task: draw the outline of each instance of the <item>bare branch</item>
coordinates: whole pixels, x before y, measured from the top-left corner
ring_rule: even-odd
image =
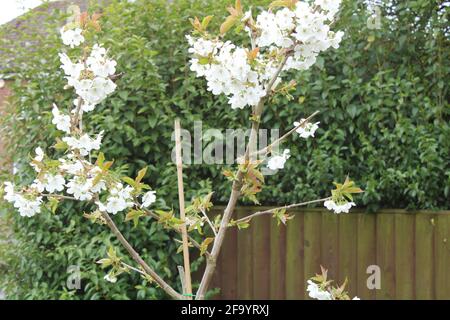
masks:
[[[76,198],[69,196],[61,195],[57,194],[41,193],[40,194],[40,195],[48,198],[54,197],[53,198],[65,199],[72,200],[77,200]]]
[[[259,211],[245,217],[236,220],[236,223],[243,222],[248,222],[252,219],[258,216],[266,215],[267,214],[271,214],[278,210],[289,209],[297,207],[304,206],[315,203],[323,202],[328,200],[332,198],[331,197],[327,197],[327,198],[318,199],[310,201],[299,203],[283,206],[267,210],[261,211]]]
[[[150,217],[158,221],[160,220],[160,217],[156,214],[150,210],[146,209],[147,208],[142,208],[146,216]],[[188,238],[190,243],[195,247],[200,250],[201,250],[201,245],[193,238],[188,234]],[[173,230],[180,234],[181,234],[181,229],[179,228],[173,228]],[[206,250],[205,254],[207,257],[211,254],[207,251]]]
[[[285,140],[291,135],[298,129],[305,126],[311,119],[319,113],[319,111],[315,111],[315,112],[305,119],[299,123],[300,124],[294,127],[294,128],[290,130],[281,137],[276,140],[266,147],[262,149],[257,152],[257,155],[266,154],[272,151],[273,148]]]
[[[158,275],[141,257],[134,249],[119,230],[107,212],[102,212],[103,217],[113,233],[118,239],[130,255],[144,270],[149,276],[153,278],[158,285],[168,294],[173,298],[179,300],[181,300],[185,298],[175,290]]]
[[[208,223],[213,232],[215,236],[217,236],[217,232],[215,227],[212,223],[211,221],[207,215],[204,210],[200,210],[203,215]]]

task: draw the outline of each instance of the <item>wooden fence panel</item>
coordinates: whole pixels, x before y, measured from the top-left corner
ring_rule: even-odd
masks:
[[[355,213],[336,215],[320,209],[304,209],[290,212],[296,217],[288,222],[286,226],[278,226],[276,220],[268,216],[255,218],[248,229],[228,231],[222,252],[220,256],[218,269],[220,276],[215,277],[214,284],[222,289],[217,298],[229,299],[307,299],[306,281],[320,271],[320,264],[329,270],[329,277],[341,283],[348,277],[348,290],[351,296],[358,296],[363,299],[450,299],[450,211],[413,213],[400,210],[385,210],[375,214]],[[379,266],[381,273],[381,286],[380,290],[367,288],[367,268],[371,265]],[[237,217],[242,217],[256,211],[254,207],[238,208]]]

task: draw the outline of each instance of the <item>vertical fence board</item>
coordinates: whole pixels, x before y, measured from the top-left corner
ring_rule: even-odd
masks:
[[[238,248],[237,252],[238,276],[238,281],[237,288],[238,294],[237,299],[252,299],[252,279],[253,281],[252,272],[252,225],[251,223],[249,229],[239,230],[238,233]],[[238,212],[238,218],[241,218],[251,213],[247,210],[240,209]]]
[[[396,284],[395,299],[404,299],[409,300],[414,299],[415,292],[414,259],[414,244],[415,222],[414,215],[410,214],[395,214],[395,276]]]
[[[227,231],[224,243],[221,254],[221,299],[235,299],[237,292],[237,265],[235,257],[237,249],[237,227],[230,227]],[[242,230],[244,232],[246,231]]]
[[[435,229],[435,268],[436,266],[435,275],[435,283],[436,299],[443,300],[450,299],[450,295],[449,291],[450,285],[450,220],[448,215],[438,215],[435,219],[436,228]]]
[[[367,268],[372,265],[376,265],[376,214],[358,214],[357,229],[357,295],[363,299],[375,299],[376,295],[376,289],[369,289],[367,285],[367,281],[370,274],[367,274]]]
[[[339,228],[339,224],[338,215],[331,212],[326,212],[322,214],[322,226],[321,224],[322,238],[321,263],[324,268],[328,269],[328,277],[331,279],[337,279],[339,272],[338,254],[339,242],[338,232]]]
[[[251,220],[252,227],[253,243],[253,271],[246,276],[253,276],[253,299],[269,299],[270,295],[270,273],[269,264],[270,258],[270,216],[266,215]]]
[[[275,299],[280,300],[286,298],[286,237],[286,226],[282,224],[277,225],[277,219],[271,219],[271,229],[270,262],[270,299]]]
[[[222,299],[222,293],[223,287],[221,273],[223,263],[223,259],[222,254],[219,254],[216,264],[216,270],[212,280],[211,287],[211,289],[218,290],[215,294],[210,297],[207,298],[211,299],[216,300]]]
[[[434,299],[434,254],[433,255],[434,247],[434,227],[432,223],[433,216],[426,214],[416,214],[415,219],[415,285],[416,290],[415,295],[416,299]]]
[[[348,281],[347,290],[351,297],[357,295],[357,228],[358,216],[355,214],[349,214],[347,215],[339,215],[339,248],[338,250],[339,254],[338,258],[339,264],[339,277],[335,279],[340,284],[344,282],[347,277]]]
[[[322,220],[320,212],[310,212],[304,214],[304,282],[303,289],[305,293],[305,296],[307,296],[306,289],[306,284],[307,280],[314,276],[316,273],[320,273],[321,258],[321,220]]]
[[[304,299],[305,292],[304,289],[303,249],[304,236],[303,231],[303,213],[296,213],[294,218],[287,223],[286,238],[286,277],[289,281],[286,281],[286,299]]]
[[[376,230],[377,236],[377,264],[381,270],[381,289],[376,291],[376,298],[379,299],[386,300],[394,299],[395,295],[395,233],[394,235],[395,227],[395,219],[394,214],[391,213],[377,214]]]

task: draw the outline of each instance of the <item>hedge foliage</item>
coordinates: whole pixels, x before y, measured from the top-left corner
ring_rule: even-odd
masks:
[[[305,141],[295,137],[288,145],[292,155],[283,171],[267,178],[267,188],[258,196],[263,204],[282,204],[312,199],[328,195],[333,180],[341,180],[348,174],[367,191],[356,201],[372,211],[381,208],[449,209],[450,177],[449,155],[450,137],[448,94],[449,66],[448,19],[443,1],[393,1],[381,5],[381,29],[370,29],[367,20],[371,14],[364,1],[346,1],[336,26],[346,32],[340,49],[327,51],[310,71],[292,74],[298,85],[292,101],[278,97],[266,109],[263,120],[265,128],[279,128],[282,132],[291,128],[293,122],[319,109],[320,128],[315,139]],[[134,3],[115,1],[103,10],[101,42],[110,49],[122,75],[117,81],[118,89],[95,113],[89,115],[88,126],[105,131],[103,150],[125,174],[133,176],[142,166],[149,165],[146,181],[158,190],[159,206],[176,207],[176,181],[175,168],[171,161],[173,121],[176,116],[181,117],[183,127],[191,131],[194,121],[203,120],[203,129],[247,128],[250,109],[233,111],[222,97],[216,97],[207,92],[204,81],[195,77],[188,67],[187,43],[184,37],[191,29],[187,18],[214,14],[213,27],[219,25],[230,0],[179,0],[169,3],[164,0],[138,0]],[[92,263],[102,257],[110,243],[117,243],[104,228],[88,223],[81,215],[85,209],[67,202],[55,215],[44,213],[28,220],[10,214],[18,244],[12,249],[21,255],[8,254],[9,264],[15,269],[2,280],[8,283],[9,297],[94,299],[105,298],[161,298],[164,294],[143,283],[136,275],[122,276],[114,287],[103,281],[103,271]],[[63,91],[64,81],[57,54],[61,47],[57,33],[49,32],[39,36],[44,45],[28,50],[17,50],[16,71],[11,113],[4,121],[10,128],[10,153],[20,168],[22,179],[31,178],[27,162],[36,144],[48,148],[58,134],[51,123],[51,101],[62,106],[71,99],[71,90]],[[158,270],[176,286],[178,282],[175,266],[181,263],[181,256],[175,254],[176,246],[159,226],[148,221],[133,229],[131,225],[119,224],[131,241]],[[198,192],[215,191],[215,203],[226,202],[229,184],[222,175],[223,165],[189,165],[185,169],[187,200]],[[82,291],[69,292],[65,287],[68,265],[80,265],[82,273]],[[46,24],[50,31],[64,16],[56,11]],[[270,1],[249,1],[254,8]]]

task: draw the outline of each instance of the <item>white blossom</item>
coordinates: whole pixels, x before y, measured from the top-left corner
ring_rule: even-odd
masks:
[[[321,122],[311,123],[308,122],[301,127],[299,127],[296,131],[300,136],[301,137],[306,139],[309,137],[314,137],[315,132],[318,128],[318,124]],[[305,121],[305,119],[301,119],[300,122],[294,122],[294,127],[298,127],[299,125]]]
[[[105,206],[108,213],[116,214],[117,213],[124,210],[133,205],[133,203],[129,202],[127,202],[124,198],[120,197],[113,196],[108,198]]]
[[[290,151],[289,149],[285,149],[282,155],[275,155],[270,158],[267,165],[269,169],[274,170],[283,169],[286,161],[290,156]]]
[[[35,150],[36,155],[34,159],[35,161],[40,162],[42,161],[44,157],[44,153],[42,149],[43,148],[37,147]]]
[[[70,134],[71,120],[69,115],[65,115],[60,113],[59,110],[56,105],[53,105],[52,114],[53,114],[53,118],[52,123],[56,125],[57,129],[63,131]]]
[[[69,57],[64,53],[59,53],[60,60],[62,64],[61,67],[64,71],[64,72],[67,76],[76,80],[80,77],[81,72],[84,68],[84,67],[82,63],[73,63]]]
[[[57,191],[59,192],[64,190],[65,180],[63,176],[59,174],[54,175],[50,174],[46,174],[44,177],[45,182],[44,185],[46,190],[51,193]]]
[[[38,162],[39,163],[43,161],[45,155],[41,147],[37,147],[35,150],[36,155],[35,156],[33,159],[33,162],[30,163],[31,166],[33,167],[35,171],[39,173],[41,170],[39,166],[36,163],[32,163],[34,162]]]
[[[156,191],[149,191],[145,193],[142,198],[142,207],[148,207],[156,201]]]
[[[311,298],[319,300],[332,300],[332,296],[330,292],[326,291],[321,289],[317,284],[310,280],[308,280],[307,283],[308,283],[307,290],[308,293]]]
[[[93,194],[91,191],[92,186],[92,182],[87,180],[83,179],[83,177],[73,177],[67,184],[67,192],[68,194],[72,194],[75,199],[83,201],[88,200],[88,201],[92,199]]]
[[[107,281],[112,283],[116,283],[117,281],[117,277],[110,273],[109,273],[105,275],[104,278]]]
[[[41,180],[37,179],[36,178],[30,186],[31,189],[33,189],[39,193],[40,193],[44,192],[45,188],[45,186],[42,182]]]

